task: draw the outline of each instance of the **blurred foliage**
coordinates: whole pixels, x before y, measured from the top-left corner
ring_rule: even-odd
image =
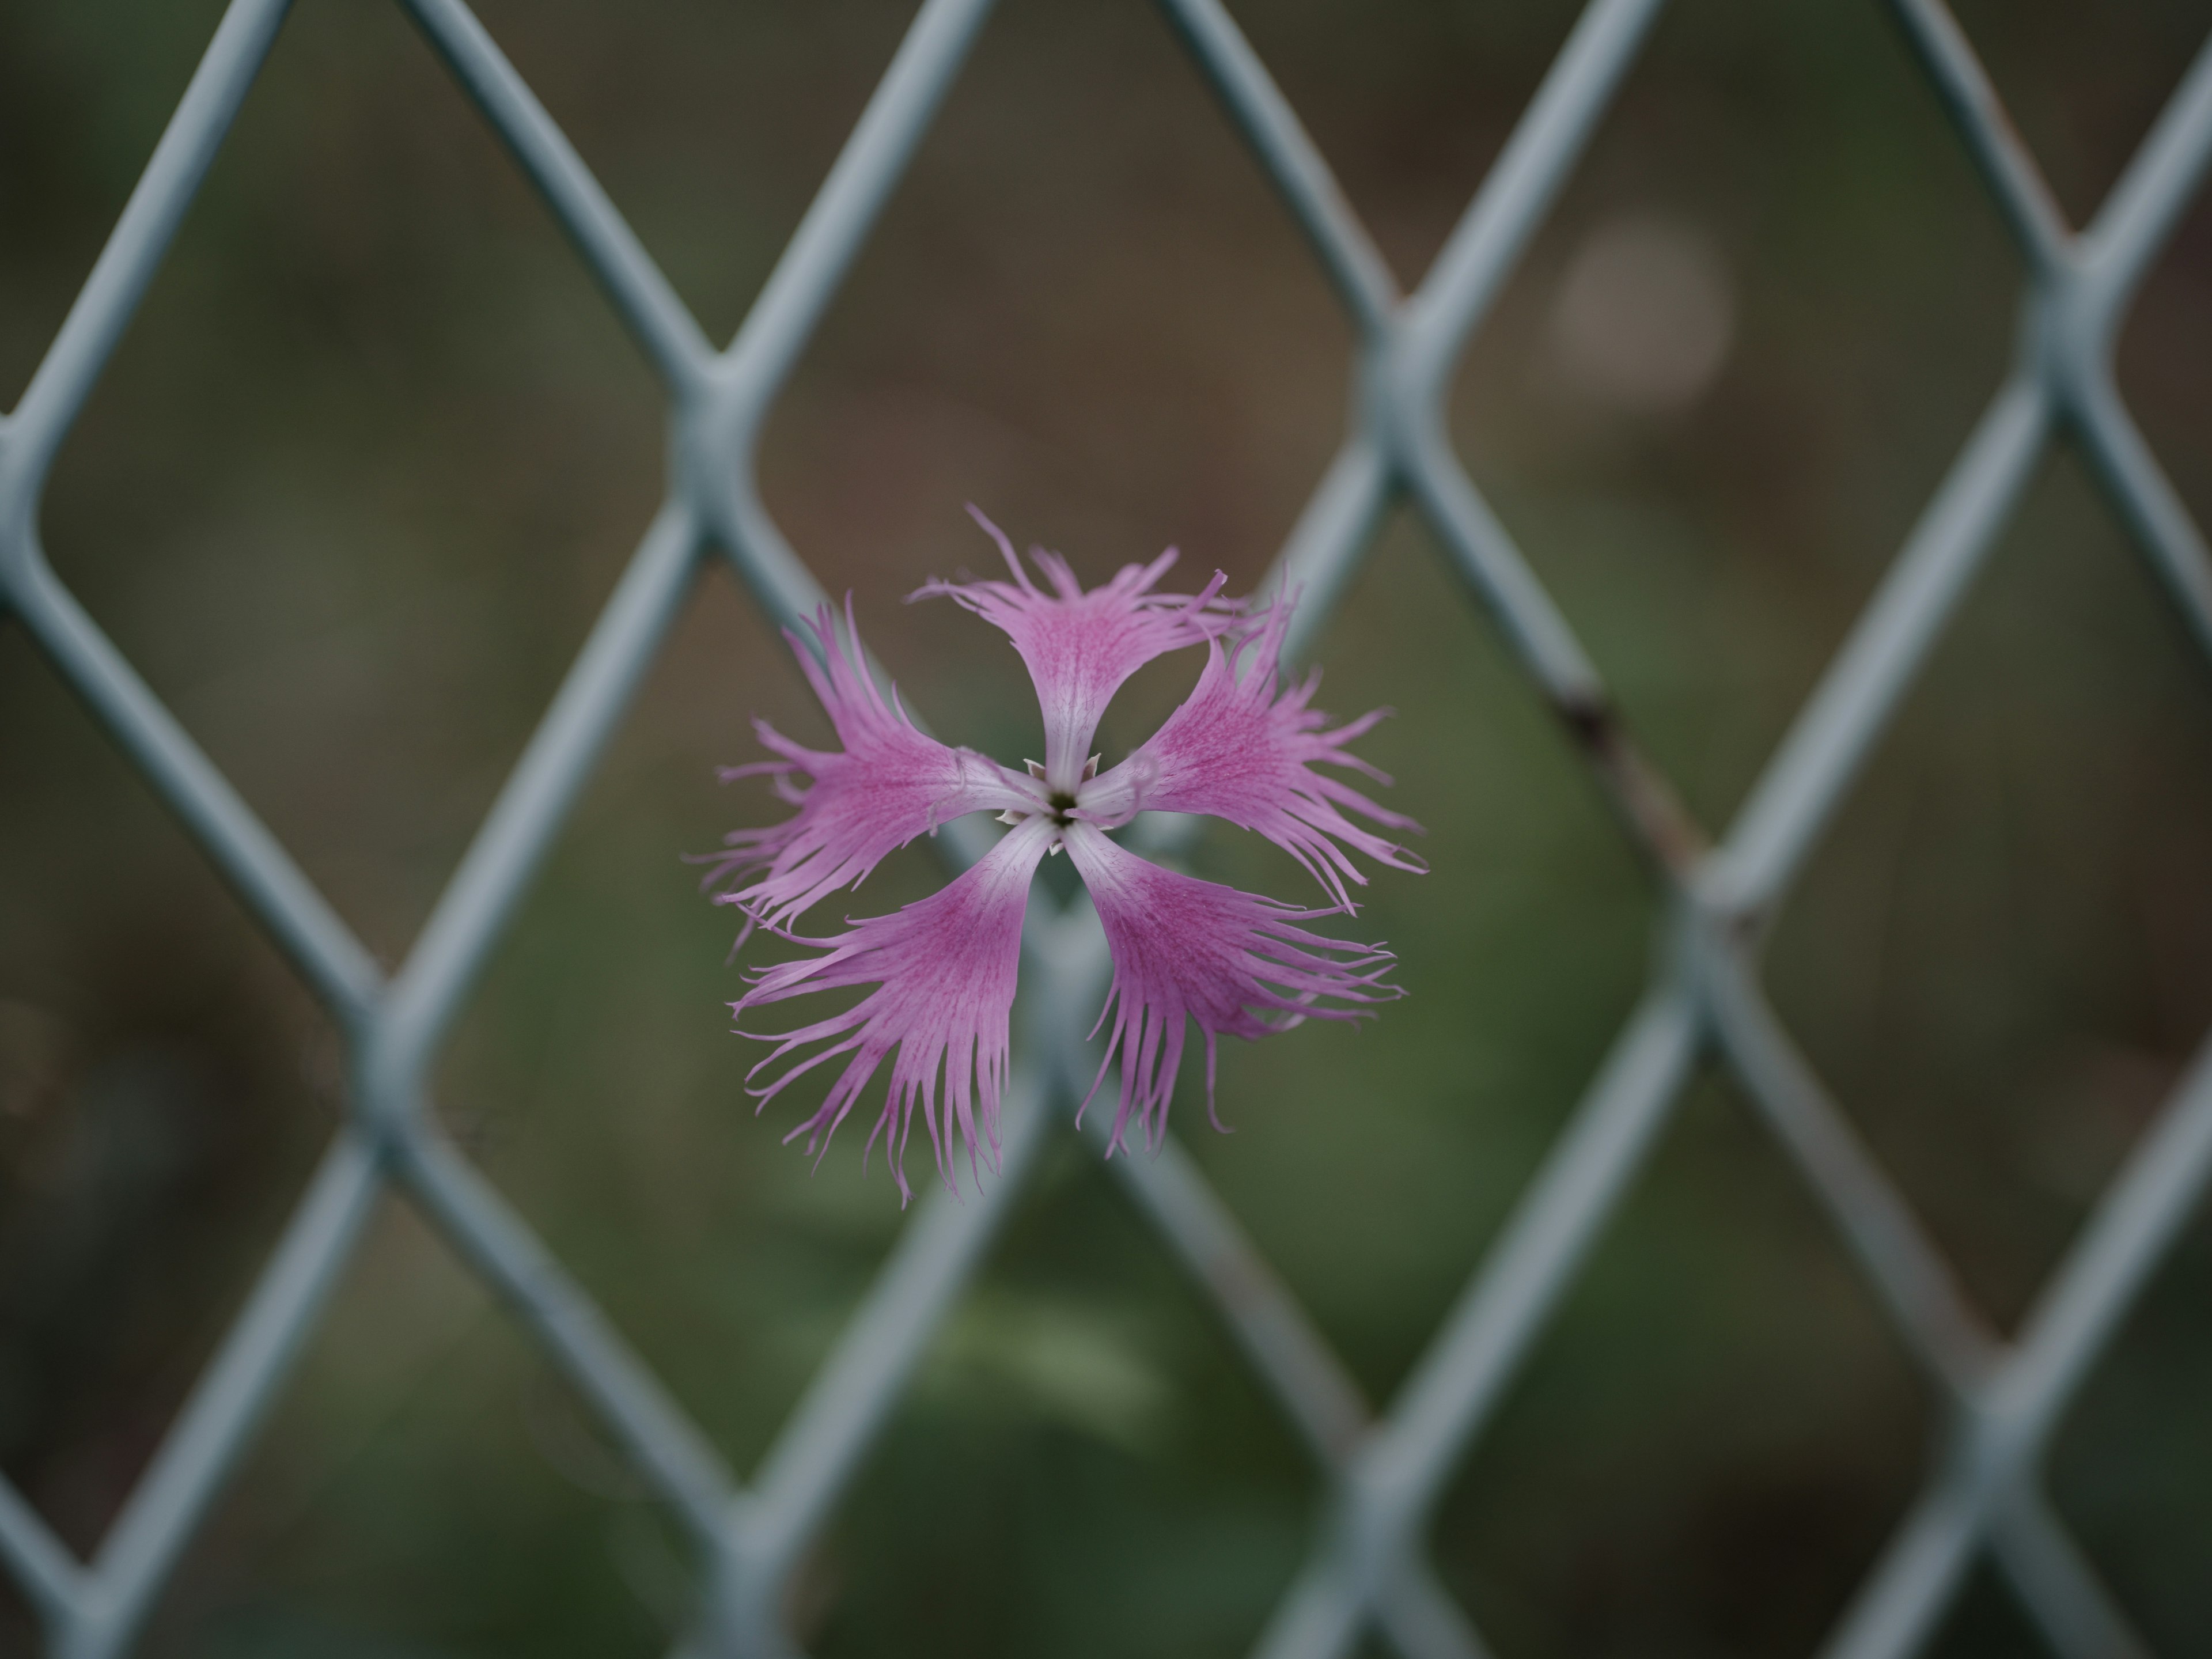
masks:
[[[58,569],[368,941],[394,960],[419,925],[656,503],[666,435],[650,376],[543,210],[396,8],[302,0],[55,475],[44,531]],[[1726,821],[2003,372],[2019,269],[1926,84],[1874,3],[1680,0],[1469,355],[1454,413],[1470,464],[1700,816]],[[1018,665],[980,623],[897,596],[981,556],[964,500],[1100,574],[1170,541],[1246,586],[1276,550],[1342,430],[1348,332],[1292,228],[1158,17],[1132,0],[1006,0],[769,424],[763,470],[770,506],[939,729],[1007,757],[1036,751]],[[2204,1030],[2212,1004],[2212,703],[2203,672],[2076,460],[2043,476],[1785,914],[1771,971],[1784,1011],[1977,1293],[2014,1321]],[[0,1462],[77,1547],[97,1540],[249,1282],[340,1108],[335,1039],[271,950],[15,628],[0,635]],[[1322,646],[1328,708],[1400,711],[1366,745],[1425,823],[1432,876],[1378,879],[1358,925],[1399,950],[1410,999],[1365,1030],[1314,1030],[1222,1057],[1223,1139],[1182,1103],[1185,1139],[1377,1399],[1389,1397],[1543,1152],[1638,991],[1656,918],[1650,889],[1573,758],[1415,522],[1393,521]],[[711,572],[463,1024],[441,1083],[452,1125],[742,1468],[757,1462],[901,1224],[892,1188],[849,1136],[817,1173],[750,1112],[726,1022],[728,929],[676,859],[769,809],[711,769],[749,756],[748,713],[821,732],[781,647],[720,569]],[[1719,1078],[1699,1084],[1453,1490],[1436,1556],[1502,1655],[1796,1654],[1832,1619],[1911,1495],[1936,1425],[1920,1383],[1790,1168]],[[1196,1656],[1244,1651],[1310,1535],[1317,1482],[1213,1320],[1085,1147],[1054,1152],[805,1573],[797,1616],[815,1652]],[[389,1203],[254,1453],[164,1601],[148,1651],[192,1656],[658,1653],[692,1592],[678,1542],[578,1405],[441,1242]],[[883,0],[493,3],[484,18],[714,334],[734,328],[894,48],[908,9]],[[1572,20],[1564,2],[1248,0],[1237,12],[1409,282],[1438,246]],[[13,400],[59,322],[215,21],[210,0],[89,0],[0,9],[0,398]],[[2212,1621],[2212,1225],[2200,1217],[2068,1423],[2054,1466],[2057,1501],[2162,1651],[2194,1651]],[[1960,14],[2070,210],[2094,208],[2199,42],[2201,4],[1970,0]],[[1734,349],[1694,403],[1632,418],[1564,392],[1547,343],[1553,295],[1592,228],[1632,211],[1693,227],[1732,276]],[[2212,505],[2212,212],[2196,210],[2150,279],[2123,343],[2123,385],[2200,519]],[[1938,1644],[1947,1659],[2033,1650],[1994,1580],[1972,1589]],[[1272,849],[1218,836],[1198,867],[1287,895],[1297,875]],[[1119,753],[1188,683],[1183,661],[1134,684],[1105,733]],[[939,878],[919,848],[872,878],[885,907]],[[27,1619],[0,1593],[0,1651],[28,1651]]]

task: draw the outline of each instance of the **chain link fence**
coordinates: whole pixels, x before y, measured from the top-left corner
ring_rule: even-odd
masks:
[[[1440,1499],[1705,1060],[1729,1068],[1797,1168],[1952,1419],[1921,1492],[1825,1643],[1830,1659],[1880,1659],[1923,1651],[1972,1567],[1987,1559],[2063,1659],[2111,1659],[2148,1650],[2043,1492],[2045,1443],[2212,1177],[2212,1048],[2187,1068],[2014,1335],[1999,1335],[1778,1018],[1760,976],[1766,928],[1941,636],[2048,448],[2063,437],[2079,446],[2198,646],[2212,653],[2212,556],[2115,389],[2112,347],[2131,298],[2212,160],[2212,46],[2202,53],[2088,227],[2068,224],[1954,19],[1936,0],[1894,0],[1893,9],[2027,263],[2029,286],[2012,368],[1734,823],[1711,836],[1624,727],[1589,658],[1454,452],[1443,408],[1462,351],[1553,203],[1661,10],[1656,0],[1593,0],[1421,285],[1402,292],[1261,60],[1217,0],[1162,0],[1175,32],[1289,207],[1354,331],[1355,416],[1268,579],[1304,590],[1293,654],[1324,624],[1393,501],[1414,505],[1589,768],[1665,899],[1668,921],[1644,995],[1503,1228],[1391,1403],[1373,1413],[1331,1347],[1180,1146],[1109,1166],[1224,1321],[1327,1481],[1326,1522],[1255,1648],[1271,1659],[1349,1655],[1374,1632],[1410,1659],[1473,1659],[1489,1651],[1471,1613],[1438,1583],[1425,1541]],[[251,1294],[97,1552],[79,1560],[14,1488],[0,1481],[0,1553],[62,1659],[122,1655],[241,1456],[387,1188],[410,1196],[591,1406],[691,1543],[702,1589],[684,1655],[795,1655],[786,1613],[793,1578],[1092,1070],[1086,1038],[1109,964],[1088,906],[1033,908],[1024,934],[1026,998],[1000,1176],[964,1203],[932,1192],[757,1470],[735,1472],[607,1317],[438,1124],[427,1083],[447,1037],[708,559],[728,558],[769,618],[788,623],[825,597],[762,504],[753,464],[761,427],[988,16],[988,0],[927,0],[733,342],[714,347],[492,39],[459,0],[408,0],[407,9],[556,214],[661,380],[675,441],[667,498],[404,962],[387,975],[46,564],[38,525],[48,469],[147,288],[283,20],[283,0],[234,0],[90,277],[0,435],[0,599],[192,833],[344,1033],[351,1109]],[[957,860],[980,851],[975,824],[939,838]]]

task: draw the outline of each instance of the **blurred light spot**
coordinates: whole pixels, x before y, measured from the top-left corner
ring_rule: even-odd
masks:
[[[1564,389],[1579,401],[1626,414],[1653,416],[1675,413],[1688,408],[1711,384],[1725,362],[1734,333],[1734,295],[1725,260],[1710,238],[1691,224],[1661,216],[1637,212],[1605,220],[1586,235],[1568,265],[1548,319],[1548,346]]]

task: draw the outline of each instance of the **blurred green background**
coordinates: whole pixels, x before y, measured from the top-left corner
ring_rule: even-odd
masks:
[[[666,435],[654,384],[548,216],[395,7],[302,0],[54,477],[44,529],[58,570],[379,954],[398,959],[480,818],[659,497]],[[1454,403],[1462,453],[1701,818],[1727,821],[1998,381],[2016,325],[2018,261],[1899,37],[1869,0],[1680,0],[1469,355]],[[1249,586],[1278,548],[1344,427],[1349,334],[1302,243],[1158,16],[1134,0],[1006,0],[767,429],[763,489],[790,537],[939,732],[1010,759],[1037,750],[1018,664],[981,623],[901,595],[988,554],[959,508],[971,498],[1094,580],[1170,542]],[[2049,463],[1785,914],[1769,975],[1785,1016],[1985,1305],[2015,1322],[2204,1030],[2212,1005],[2212,685],[2075,456]],[[96,1541],[248,1285],[341,1109],[331,1029],[18,628],[0,629],[0,1463],[77,1548]],[[1429,830],[1426,879],[1383,872],[1356,927],[1396,947],[1410,997],[1364,1031],[1316,1029],[1222,1055],[1220,1138],[1185,1079],[1182,1137],[1378,1401],[1397,1385],[1598,1063],[1645,974],[1654,896],[1575,759],[1415,521],[1394,518],[1319,649],[1332,710],[1399,709],[1364,745]],[[804,1101],[751,1116],[727,1019],[729,927],[677,859],[772,808],[712,769],[754,756],[746,716],[825,731],[781,644],[720,568],[710,573],[463,1023],[440,1082],[451,1126],[743,1469],[757,1461],[899,1229],[896,1192],[848,1129],[818,1173],[778,1140]],[[1941,1422],[1804,1188],[1723,1078],[1699,1084],[1452,1490],[1435,1557],[1502,1656],[1787,1655],[1810,1650],[1911,1498]],[[1056,1149],[802,1576],[798,1626],[820,1656],[1242,1653],[1302,1558],[1320,1488],[1273,1407],[1091,1151]],[[574,1400],[414,1212],[389,1200],[264,1433],[164,1600],[146,1650],[164,1656],[657,1655],[691,1594],[678,1542]],[[735,327],[882,70],[909,12],[888,0],[490,3],[482,15],[717,339]],[[1407,281],[1433,255],[1572,21],[1564,0],[1248,0],[1235,9]],[[0,398],[13,402],[61,319],[216,21],[211,0],[0,8]],[[2053,1464],[2057,1503],[2161,1652],[2201,1652],[2212,1617],[2212,1222],[2199,1217],[2068,1419]],[[1961,15],[2070,212],[2094,210],[2212,21],[2184,0],[1970,0]],[[2185,497],[2212,508],[2212,210],[2198,207],[2149,278],[2122,344],[2122,384]],[[1986,1573],[1936,1644],[1948,1659],[2041,1651]],[[1139,739],[1195,672],[1188,659],[1149,670],[1109,718],[1109,759]],[[1197,867],[1288,896],[1301,878],[1273,848],[1218,835]],[[925,847],[892,860],[862,897],[886,908],[940,879]],[[32,1650],[28,1616],[0,1590],[0,1653]]]

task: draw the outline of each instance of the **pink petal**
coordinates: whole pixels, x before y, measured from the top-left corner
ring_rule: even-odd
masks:
[[[969,511],[997,542],[1014,579],[951,583],[933,579],[911,598],[947,596],[1006,631],[1027,666],[1040,699],[1045,727],[1044,781],[1052,791],[1073,795],[1080,781],[1100,719],[1115,690],[1141,665],[1168,651],[1206,642],[1231,621],[1231,605],[1218,597],[1226,579],[1219,574],[1197,594],[1162,594],[1151,591],[1177,558],[1171,548],[1146,566],[1125,565],[1107,585],[1085,592],[1060,556],[1036,548],[1030,555],[1054,591],[1047,594],[1034,585],[1003,532],[971,506]]]
[[[806,1134],[809,1152],[818,1155],[895,1044],[898,1050],[884,1106],[867,1144],[882,1136],[903,1199],[910,1194],[902,1165],[917,1102],[943,1178],[957,1192],[951,1163],[954,1129],[964,1139],[980,1182],[979,1147],[997,1164],[997,1117],[1008,1067],[1009,1014],[1016,988],[1022,927],[1030,883],[1055,832],[1049,821],[1034,817],[1006,835],[987,855],[939,892],[889,915],[860,920],[836,939],[799,939],[827,953],[760,970],[732,1013],[818,991],[867,983],[880,988],[850,1009],[789,1033],[754,1036],[778,1045],[751,1076],[814,1042],[828,1044],[752,1092],[763,1105],[798,1077],[840,1054],[852,1055],[818,1110],[786,1138]],[[938,1112],[938,1074],[943,1062],[945,1111]]]
[[[1066,831],[1065,846],[1090,890],[1111,951],[1115,973],[1098,1025],[1113,1017],[1113,1028],[1092,1096],[1118,1052],[1121,1063],[1121,1096],[1109,1148],[1120,1146],[1133,1115],[1143,1127],[1148,1145],[1156,1146],[1164,1132],[1184,1044],[1186,1017],[1196,1022],[1206,1043],[1209,1118],[1212,1121],[1218,1036],[1224,1032],[1251,1040],[1295,1025],[1309,1015],[1340,1019],[1361,1018],[1365,1006],[1403,994],[1381,980],[1393,957],[1381,947],[1328,939],[1292,925],[1334,913],[1304,909],[1165,870],[1123,849],[1091,825],[1078,822]],[[1352,1006],[1316,1006],[1322,996]]]
[[[888,703],[863,665],[848,597],[843,640],[825,605],[811,626],[825,659],[820,662],[796,635],[786,632],[844,748],[842,752],[813,751],[782,736],[763,720],[754,722],[761,742],[783,759],[725,769],[724,779],[765,773],[775,778],[777,793],[799,809],[795,816],[773,827],[735,831],[725,838],[725,852],[701,859],[712,866],[706,882],[729,884],[716,901],[739,905],[754,920],[781,929],[829,894],[859,883],[888,854],[964,813],[979,810],[1036,810],[1042,803],[1038,787],[970,750],[951,748],[915,730],[893,696]],[[791,781],[795,773],[811,781],[803,790]]]
[[[1279,655],[1291,608],[1283,602],[1224,652],[1218,641],[1209,641],[1207,664],[1193,694],[1148,741],[1121,764],[1081,787],[1079,816],[1112,829],[1146,810],[1210,814],[1264,835],[1287,851],[1321,883],[1343,911],[1354,910],[1343,882],[1366,883],[1339,841],[1390,867],[1420,873],[1427,866],[1406,848],[1352,822],[1341,809],[1349,808],[1389,829],[1420,832],[1413,820],[1384,808],[1338,779],[1312,769],[1318,763],[1355,769],[1387,786],[1389,778],[1343,747],[1370,729],[1389,712],[1379,709],[1334,730],[1325,730],[1329,717],[1307,706],[1319,682],[1317,672],[1279,696]]]

